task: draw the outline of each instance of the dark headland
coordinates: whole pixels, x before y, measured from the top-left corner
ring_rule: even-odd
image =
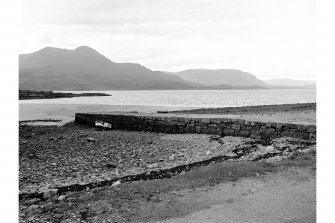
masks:
[[[43,91],[25,90],[19,90],[19,100],[38,99],[45,99],[64,98],[82,97],[99,96],[111,96],[111,95],[103,93],[82,93],[78,94],[74,93],[67,93],[48,91]]]

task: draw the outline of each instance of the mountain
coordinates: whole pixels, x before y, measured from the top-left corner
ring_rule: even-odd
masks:
[[[244,87],[247,86],[257,86],[266,87],[266,84],[262,80],[258,79],[255,75],[245,72],[239,70],[231,69],[219,69],[215,70],[205,69],[191,69],[183,71],[174,73],[168,73],[173,74],[178,76],[187,81],[194,82],[200,84],[209,86],[220,85],[228,85]]]
[[[265,89],[264,83],[251,74],[235,70],[191,70],[173,73],[153,71],[139,64],[133,63],[117,63],[112,61],[90,47],[82,46],[72,50],[55,48],[53,47],[47,47],[33,53],[19,55],[19,89],[25,89],[43,91],[47,90],[51,91],[64,90],[178,90],[207,90],[214,89],[218,90],[235,89]],[[189,73],[190,73],[202,78],[189,77]]]
[[[314,81],[297,80],[291,79],[286,79],[282,78],[284,79],[276,79],[262,80],[267,84],[273,86],[291,87],[300,87],[311,88],[315,88],[316,86],[316,82]]]
[[[36,52],[28,54],[19,55],[19,89],[46,90],[133,90],[172,89],[192,89],[197,88],[193,84],[183,80],[180,77],[157,71],[153,71],[139,64],[131,63],[117,63],[113,62],[92,48],[86,46],[82,46],[72,50],[55,48],[51,47],[47,47]]]

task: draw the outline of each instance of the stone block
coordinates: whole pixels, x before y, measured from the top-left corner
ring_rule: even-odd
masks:
[[[316,139],[316,134],[314,133],[309,133],[309,139]]]
[[[201,118],[201,122],[204,123],[208,124],[209,122],[210,124],[210,118]]]
[[[283,125],[283,128],[286,130],[294,129],[297,129],[297,125],[296,124],[286,123]]]
[[[222,129],[227,127],[228,126],[224,123],[221,123],[217,126]]]
[[[179,128],[177,132],[179,133],[177,134],[181,134],[185,133],[185,129],[183,128]]]
[[[226,136],[234,136],[235,135],[235,131],[232,129],[224,129],[223,131],[223,135]]]
[[[240,130],[240,124],[233,124],[232,127],[232,129],[239,130]]]
[[[308,128],[305,130],[309,133],[315,133],[316,131],[316,126],[310,125],[306,127]]]
[[[249,137],[251,133],[250,131],[242,130],[243,131],[238,131],[236,132],[236,136],[245,137]]]
[[[170,120],[173,121],[178,121],[180,119],[177,117],[171,117]]]
[[[296,126],[298,131],[302,131],[302,132],[306,131],[307,126],[305,125],[301,125],[297,124]]]
[[[233,123],[233,120],[232,119],[222,118],[221,121],[221,123],[225,123],[228,124]]]
[[[221,119],[219,118],[211,118],[210,121],[212,123],[216,123],[217,124],[221,123]]]
[[[278,136],[277,132],[273,129],[266,129],[262,134],[262,138],[269,139],[277,138]]]
[[[261,126],[266,126],[266,123],[264,122],[256,122],[256,125]]]
[[[201,133],[204,134],[210,134],[209,129],[204,128],[204,129],[201,130]]]
[[[190,118],[184,117],[183,120],[183,122],[187,122],[185,123],[190,122],[193,120]]]
[[[275,125],[276,129],[280,129],[278,130],[282,129],[283,125],[282,123],[275,123]]]
[[[284,131],[280,133],[281,137],[287,136],[288,137],[297,138],[304,139],[308,139],[310,135],[308,133],[304,132],[288,131]]]
[[[262,135],[259,130],[251,130],[250,135],[249,137],[257,139],[261,139],[262,137]]]
[[[223,131],[221,129],[217,129],[214,134],[221,136],[223,135]]]
[[[201,122],[201,118],[193,118],[194,121],[198,123]]]

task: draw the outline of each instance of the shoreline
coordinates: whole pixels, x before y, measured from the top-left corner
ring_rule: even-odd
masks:
[[[280,122],[300,124],[316,124],[316,103],[300,103],[276,105],[267,105],[221,108],[196,108],[178,107],[134,105],[103,105],[63,104],[37,104],[23,104],[19,104],[19,121],[38,120],[48,119],[61,120],[60,122],[43,123],[46,124],[62,125],[68,122],[74,121],[75,113],[85,113],[92,112],[96,113],[121,112],[134,112],[154,114],[158,112],[163,113],[167,112],[169,114],[173,113],[174,114],[197,114],[203,116],[220,116],[224,118],[235,118],[248,120],[274,122]],[[291,109],[295,107],[299,109]],[[220,113],[218,111],[226,111]],[[210,112],[208,111],[215,111],[217,112]],[[38,122],[34,124],[39,124]]]
[[[200,114],[233,114],[233,113],[237,114],[256,113],[277,112],[297,111],[306,110],[316,110],[316,103],[292,103],[290,104],[280,104],[258,105],[249,106],[231,107],[217,107],[209,108],[191,109],[183,110],[169,111],[169,113]]]

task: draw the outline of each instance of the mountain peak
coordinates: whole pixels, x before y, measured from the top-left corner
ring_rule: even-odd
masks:
[[[58,52],[69,52],[73,51],[78,52],[91,52],[98,53],[97,51],[90,47],[86,46],[80,46],[74,49],[73,50],[54,47],[52,47],[48,46],[48,47],[43,48],[35,52],[49,53]]]
[[[56,52],[67,51],[69,50],[65,49],[54,47],[47,47],[43,48],[35,52],[36,53],[51,53]]]
[[[76,48],[75,51],[91,51],[98,52],[92,48],[88,46],[80,46]]]

